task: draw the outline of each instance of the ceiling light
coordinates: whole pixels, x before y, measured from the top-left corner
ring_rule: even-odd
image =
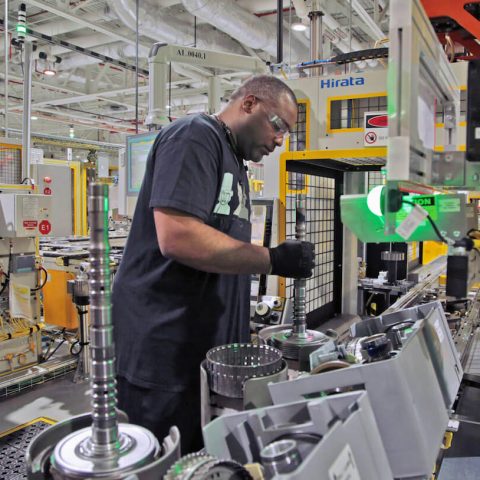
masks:
[[[292,30],[301,32],[306,31],[307,27],[307,26],[300,22],[296,22],[291,25]]]
[[[71,125],[69,131],[69,136],[70,138],[74,138],[75,136],[75,132],[74,127],[75,126]]]
[[[48,68],[47,67],[44,71],[43,69],[43,74],[48,76],[52,76],[56,75],[56,71],[52,69]]]
[[[38,117],[34,115],[32,115],[31,118],[31,120],[38,120]]]

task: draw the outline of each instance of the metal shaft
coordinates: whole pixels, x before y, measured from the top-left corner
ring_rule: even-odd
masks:
[[[23,97],[23,126],[22,149],[22,178],[30,178],[30,152],[31,130],[31,97],[32,75],[31,69],[32,65],[32,43],[27,40],[24,44],[24,74]]]
[[[8,20],[9,10],[9,0],[5,0],[4,28],[4,51],[5,55],[4,64],[5,68],[4,79],[4,96],[5,100],[4,105],[5,110],[4,119],[5,136],[7,139],[9,135],[8,132],[8,95],[9,73],[9,55],[10,51],[9,46],[10,45],[9,38],[9,24]]]
[[[310,60],[323,59],[323,26],[322,21],[323,13],[319,11],[313,11],[309,13],[311,33],[310,36]],[[320,67],[316,67],[311,70],[312,75],[317,75],[321,74],[322,68]]]
[[[294,304],[293,333],[302,337],[306,336],[306,279],[294,279]],[[306,198],[304,194],[298,194],[296,198],[296,214],[295,235],[297,240],[304,241],[306,237],[306,213],[305,206]]]
[[[91,241],[90,246],[90,309],[91,327],[90,334],[92,405],[92,425],[91,446],[92,452],[105,455],[115,455],[119,447],[116,402],[115,355],[113,337],[113,328],[110,305],[111,289],[111,277],[109,253],[110,249],[108,237],[108,186],[101,184],[92,184],[89,191],[89,217]]]
[[[87,308],[83,308],[81,318],[80,320],[82,325],[81,330],[81,335],[82,349],[81,353],[82,359],[81,359],[83,371],[84,378],[89,378],[90,374],[90,353],[88,331],[89,317]]]

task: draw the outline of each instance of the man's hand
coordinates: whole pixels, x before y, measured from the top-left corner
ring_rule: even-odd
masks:
[[[315,258],[314,245],[309,242],[294,240],[287,240],[276,247],[269,250],[272,268],[271,273],[279,276],[293,278],[304,278],[312,276],[312,271],[315,265]]]

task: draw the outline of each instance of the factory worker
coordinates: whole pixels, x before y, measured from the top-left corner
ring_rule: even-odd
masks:
[[[148,156],[145,174],[123,258],[115,278],[112,297],[119,407],[127,413],[131,422],[149,428],[161,441],[173,424],[181,431],[183,454],[201,448],[199,366],[209,348],[223,344],[249,341],[250,274],[270,274],[288,277],[309,277],[314,265],[314,246],[308,242],[288,241],[270,249],[251,244],[249,187],[245,161],[258,162],[281,144],[295,124],[297,116],[297,103],[293,91],[279,79],[267,74],[250,78],[234,91],[227,105],[216,115],[199,114],[180,118],[160,131]]]

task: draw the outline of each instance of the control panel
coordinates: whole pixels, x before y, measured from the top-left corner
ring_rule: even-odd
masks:
[[[52,225],[51,211],[52,197],[48,195],[32,194],[16,194],[18,193],[6,194],[0,194],[0,237],[9,238],[44,236],[50,236],[55,234]]]

